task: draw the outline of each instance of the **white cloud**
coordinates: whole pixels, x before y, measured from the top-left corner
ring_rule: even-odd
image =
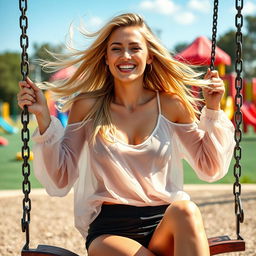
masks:
[[[166,15],[172,14],[176,12],[180,7],[173,2],[174,1],[168,0],[145,0],[141,2],[140,6],[142,9],[149,10]]]
[[[192,11],[186,10],[179,5],[178,5],[171,0],[145,0],[141,2],[140,7],[141,8],[145,10],[149,10],[153,12],[158,13],[169,16],[174,19],[175,22],[184,25],[190,24],[194,22],[196,18]],[[192,4],[200,3],[200,1],[194,0],[191,1],[191,5]],[[206,2],[208,2],[208,0],[202,0],[206,7]],[[199,4],[197,6],[197,8],[199,8]]]
[[[188,7],[194,10],[206,13],[210,12],[211,8],[211,5],[209,0],[190,0],[188,3]]]
[[[174,16],[174,20],[175,19],[177,23],[184,25],[190,24],[194,22],[195,20],[195,15],[193,13],[189,12],[181,12]]]
[[[147,9],[151,10],[154,9],[154,3],[151,1],[143,1],[142,3],[141,1],[140,7],[143,9]]]
[[[243,14],[248,15],[255,15],[256,13],[256,3],[250,2],[252,1],[247,1],[244,5],[242,12]]]

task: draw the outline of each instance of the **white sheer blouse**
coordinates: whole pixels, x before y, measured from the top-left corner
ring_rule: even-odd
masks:
[[[83,126],[79,123],[69,125],[64,129],[57,118],[52,117],[50,125],[44,134],[40,135],[38,129],[34,132],[33,139],[35,143],[33,150],[34,154],[34,167],[35,175],[51,196],[65,196],[74,186],[74,207],[75,225],[82,235],[86,239],[89,224],[96,218],[100,211],[103,202],[107,202],[139,206],[168,204],[176,200],[188,200],[190,196],[183,191],[183,176],[182,159],[186,159],[190,164],[200,179],[210,182],[220,179],[227,173],[234,147],[234,127],[223,111],[215,111],[203,108],[200,123],[180,124],[174,123],[168,120],[159,112],[157,124],[151,135],[142,143],[138,145],[129,145],[115,139],[114,143],[107,142],[98,134],[94,147],[89,141],[93,122],[89,119]]]

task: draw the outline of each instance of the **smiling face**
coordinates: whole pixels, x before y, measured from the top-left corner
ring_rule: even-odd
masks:
[[[122,83],[127,83],[135,81],[143,81],[143,75],[145,70],[146,64],[151,64],[152,60],[149,56],[148,52],[148,48],[145,40],[143,36],[140,31],[141,27],[129,26],[127,27],[121,27],[115,30],[111,35],[108,42],[107,48],[106,59],[106,63],[109,67],[110,71],[114,78],[115,83],[121,82]]]

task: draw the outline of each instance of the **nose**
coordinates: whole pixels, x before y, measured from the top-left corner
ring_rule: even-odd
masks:
[[[123,58],[126,59],[130,59],[131,57],[131,55],[129,51],[128,50],[124,50],[123,54]]]

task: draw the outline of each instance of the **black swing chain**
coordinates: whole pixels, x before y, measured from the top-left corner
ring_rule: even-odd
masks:
[[[235,140],[236,144],[234,150],[234,159],[235,157],[234,171],[235,181],[233,187],[233,192],[235,201],[236,227],[237,239],[242,240],[244,239],[240,235],[240,225],[244,220],[244,213],[240,196],[241,194],[241,186],[240,181],[241,171],[241,167],[240,163],[242,151],[241,150],[240,143],[242,139],[242,132],[240,128],[242,123],[243,119],[241,108],[243,101],[241,91],[243,87],[243,80],[241,76],[242,71],[243,67],[242,52],[242,34],[241,30],[243,25],[243,17],[241,12],[243,7],[243,0],[236,0],[236,7],[237,13],[235,17],[235,24],[237,29],[236,36],[235,35],[237,49],[236,50],[236,56],[235,69],[236,73],[235,86],[236,90],[235,101],[236,110],[234,118],[236,126],[235,131]]]
[[[211,52],[210,65],[209,67],[211,71],[214,70],[215,55],[217,42],[216,43],[217,34],[217,30],[218,12],[218,6],[219,2],[218,0],[214,0],[213,16],[212,31],[212,39]],[[203,98],[203,92],[201,88],[200,93],[200,97]],[[202,105],[198,107],[201,109],[203,107]]]
[[[29,198],[29,194],[31,190],[31,185],[29,180],[30,172],[30,166],[29,162],[30,154],[30,149],[28,144],[30,136],[28,127],[29,119],[29,114],[27,106],[25,106],[21,114],[21,121],[23,126],[21,132],[21,137],[23,144],[21,153],[23,158],[22,171],[23,178],[22,187],[23,192],[24,196],[23,201],[23,215],[21,221],[22,232],[26,232],[26,244],[24,245],[24,249],[29,249],[29,228],[31,205],[31,199]],[[19,20],[21,31],[20,42],[20,46],[22,50],[21,57],[21,68],[22,80],[25,81],[29,73],[29,64],[27,51],[29,43],[28,37],[26,33],[27,33],[28,23],[28,19],[26,15],[27,7],[27,0],[19,0],[19,8],[21,12],[20,20]]]
[[[235,181],[233,187],[233,192],[235,199],[236,230],[237,239],[243,240],[240,234],[240,225],[244,220],[244,213],[240,196],[241,194],[241,186],[240,182],[241,172],[241,167],[240,163],[242,151],[241,150],[240,144],[242,137],[242,132],[240,128],[243,119],[242,116],[241,108],[243,100],[241,92],[242,88],[243,81],[241,76],[243,64],[242,57],[242,34],[241,29],[243,25],[243,17],[241,13],[243,6],[243,0],[236,0],[236,7],[237,13],[235,17],[235,24],[237,28],[236,37],[237,50],[236,51],[236,59],[235,68],[237,75],[235,81],[235,85],[236,91],[235,100],[236,110],[234,118],[236,126],[235,131],[235,140],[236,144],[234,150],[234,156],[235,160],[234,171]],[[213,18],[212,31],[212,42],[211,57],[210,70],[214,70],[215,55],[216,49],[217,20],[218,18],[218,0],[214,0]]]
[[[219,2],[218,0],[214,0],[213,18],[212,31],[212,41],[211,56],[210,71],[214,70],[215,55],[216,47],[217,41],[216,43],[217,28],[218,12],[218,6]]]

